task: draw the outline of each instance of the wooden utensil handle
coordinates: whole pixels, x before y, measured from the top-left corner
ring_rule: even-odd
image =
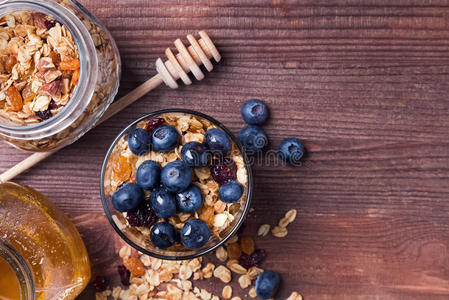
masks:
[[[156,62],[156,67],[158,74],[154,76],[130,92],[113,103],[95,125],[96,126],[100,124],[125,108],[164,82],[172,88],[178,88],[177,80],[181,78],[186,85],[192,83],[187,73],[192,72],[196,79],[200,80],[205,77],[199,66],[203,64],[208,71],[214,69],[209,59],[214,58],[217,62],[221,60],[221,56],[213,43],[205,31],[199,31],[201,39],[197,41],[192,35],[188,35],[187,38],[191,44],[188,48],[185,46],[180,39],[175,40],[175,45],[179,53],[175,56],[168,47],[166,53],[168,60],[164,62],[159,58]],[[0,183],[9,181],[51,155],[56,151],[41,152],[33,154],[28,157],[0,175]]]

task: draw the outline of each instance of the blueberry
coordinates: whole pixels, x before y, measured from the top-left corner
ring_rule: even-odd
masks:
[[[172,216],[176,213],[176,204],[175,195],[171,193],[164,188],[155,188],[150,195],[150,201],[156,215],[160,218],[168,218]]]
[[[238,133],[238,138],[245,149],[250,151],[257,152],[262,151],[268,144],[268,139],[265,133],[259,126],[255,125],[248,125],[240,130],[239,135]]]
[[[154,225],[151,230],[150,235],[151,240],[154,246],[163,249],[169,248],[171,246],[176,242],[176,231],[174,227],[174,226],[167,222],[159,222]]]
[[[176,147],[179,139],[179,135],[177,131],[173,126],[169,125],[164,125],[156,128],[152,133],[152,142],[154,151],[165,152],[169,151]]]
[[[144,198],[144,193],[140,186],[134,183],[125,183],[118,188],[114,193],[112,197],[112,203],[115,209],[121,212],[125,212],[133,210],[137,208],[140,204]]]
[[[222,130],[217,128],[207,130],[204,136],[204,143],[209,150],[215,155],[226,156],[230,153],[232,146],[231,141],[226,133]]]
[[[257,99],[248,99],[243,105],[241,109],[241,112],[243,120],[248,124],[259,125],[263,123],[267,120],[268,116],[268,109],[266,105],[261,100]]]
[[[145,160],[139,167],[136,172],[136,179],[137,183],[142,189],[147,190],[151,190],[159,185],[161,172],[161,167],[159,163],[151,160]]]
[[[259,297],[263,299],[269,299],[274,297],[279,287],[280,283],[280,276],[275,272],[268,270],[263,272],[257,277],[255,285],[256,292],[258,296]]]
[[[244,191],[244,187],[239,183],[233,180],[231,180],[222,185],[219,190],[219,199],[224,202],[229,203],[234,203],[239,201]]]
[[[129,148],[134,154],[139,155],[143,155],[147,153],[150,148],[151,142],[151,137],[147,131],[141,128],[135,128],[130,131],[130,132],[128,136],[128,144]]]
[[[287,138],[283,140],[282,140],[279,146],[278,153],[279,157],[283,160],[293,165],[298,164],[303,155],[305,151],[304,147],[300,141],[296,138]]]
[[[188,188],[182,192],[176,194],[176,198],[177,210],[180,212],[188,213],[192,213],[196,211],[202,207],[203,203],[203,197],[201,189],[197,185],[191,184]]]
[[[199,248],[205,245],[208,241],[210,237],[210,230],[207,224],[203,221],[199,219],[191,219],[185,223],[181,230],[181,244],[190,249],[194,249]]]
[[[190,142],[185,144],[182,148],[181,153],[182,160],[187,163],[190,167],[196,168],[199,167],[203,167],[207,165],[209,158],[209,154],[206,148],[203,144],[196,142]]]
[[[174,161],[169,163],[162,169],[161,176],[161,182],[167,189],[169,191],[176,193],[182,192],[184,190],[190,185],[192,178],[192,173],[190,168],[185,162],[181,161]]]

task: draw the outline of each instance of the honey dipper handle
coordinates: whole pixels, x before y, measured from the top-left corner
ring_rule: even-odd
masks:
[[[143,83],[135,89],[129,93],[117,100],[112,104],[100,119],[95,125],[96,126],[100,124],[122,110],[127,106],[131,104],[164,82],[162,78],[158,73],[150,79]],[[41,152],[33,154],[28,157],[17,164],[0,175],[0,184],[11,180],[22,173],[29,169],[41,161],[50,156],[58,150],[54,150],[56,151]]]

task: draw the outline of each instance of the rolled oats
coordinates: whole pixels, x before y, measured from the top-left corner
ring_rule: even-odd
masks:
[[[272,231],[272,235],[276,237],[281,238],[286,236],[288,232],[286,228],[278,226],[275,226]]]
[[[269,233],[270,229],[271,226],[268,224],[264,224],[260,226],[257,233],[259,235],[257,236],[262,236],[264,237]]]
[[[291,295],[285,300],[301,300],[303,299],[302,295],[297,292],[292,292]]]
[[[230,299],[232,296],[232,287],[228,285],[227,285],[223,288],[222,292],[222,295],[224,299]]]
[[[252,287],[249,291],[248,293],[249,297],[254,298],[255,298],[257,297],[257,293],[254,287]]]
[[[224,266],[221,265],[216,268],[215,269],[213,273],[214,277],[219,278],[222,282],[227,283],[229,283],[231,280],[231,273],[229,269]]]
[[[244,289],[250,286],[251,284],[251,280],[248,275],[244,274],[245,275],[241,275],[238,280],[239,284],[242,289]]]
[[[221,261],[221,262],[225,262],[226,261],[228,257],[227,252],[224,248],[225,247],[221,246],[216,250],[216,255],[217,259]]]
[[[295,220],[297,213],[296,209],[291,209],[285,214],[284,218],[281,219],[278,226],[286,228],[284,227],[286,227]]]
[[[232,272],[239,274],[245,274],[247,273],[247,269],[240,265],[237,260],[232,259],[228,261],[226,265]]]
[[[232,300],[242,300],[242,298],[238,296],[236,296],[231,299]]]
[[[215,265],[211,263],[208,263],[205,268],[202,269],[202,271],[204,278],[211,278],[213,274],[214,268],[215,270]]]
[[[264,270],[255,266],[254,266],[248,269],[248,271],[247,275],[248,275],[251,280],[255,280],[263,271]]]

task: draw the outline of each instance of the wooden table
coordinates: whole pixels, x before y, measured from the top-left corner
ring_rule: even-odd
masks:
[[[295,136],[304,141],[309,153],[303,166],[295,168],[258,165],[253,166],[255,178],[254,216],[248,219],[245,232],[253,236],[259,224],[274,223],[289,209],[297,208],[298,216],[285,239],[267,238],[257,240],[257,246],[267,250],[269,257],[263,267],[280,271],[284,283],[278,299],[284,298],[296,289],[307,299],[449,299],[449,287],[449,2],[440,0],[300,1],[273,0],[269,1],[240,0],[200,1],[177,1],[111,0],[105,1],[83,0],[83,4],[109,28],[117,41],[123,60],[123,72],[120,94],[124,94],[155,73],[154,62],[175,39],[205,29],[213,38],[225,58],[205,80],[177,90],[159,88],[82,138],[15,180],[33,187],[50,197],[73,219],[84,238],[91,257],[95,274],[104,274],[116,282],[117,249],[121,244],[104,216],[99,194],[100,167],[109,144],[123,127],[144,113],[164,108],[182,107],[202,111],[220,120],[235,133],[244,125],[239,114],[240,105],[249,97],[260,97],[271,107],[271,120],[265,128],[273,150],[284,137]],[[29,155],[0,143],[0,165],[3,170]],[[208,281],[201,286],[213,287],[220,295],[223,285],[217,281]],[[94,290],[90,287],[80,299],[92,299]],[[236,287],[233,294],[247,295]]]

